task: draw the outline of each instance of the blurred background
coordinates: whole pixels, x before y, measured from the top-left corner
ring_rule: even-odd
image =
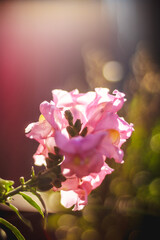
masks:
[[[159,225],[160,217],[160,74],[160,30],[159,26],[160,18],[158,1],[119,0],[79,1],[63,1],[0,1],[0,109],[1,113],[0,126],[1,137],[0,142],[1,159],[0,164],[0,178],[15,180],[15,185],[19,185],[19,178],[22,174],[26,179],[30,177],[30,170],[33,163],[32,156],[38,146],[36,142],[25,137],[24,129],[31,122],[37,121],[39,116],[39,104],[45,100],[51,101],[51,90],[58,88],[70,91],[77,88],[82,92],[92,90],[96,87],[108,87],[111,93],[115,88],[126,93],[127,101],[119,114],[134,125],[135,131],[129,141],[123,147],[125,154],[123,166],[116,164],[111,160],[110,166],[116,169],[111,176],[107,176],[102,185],[89,195],[89,204],[80,212],[73,212],[61,206],[59,193],[48,193],[44,194],[49,211],[55,212],[49,215],[47,232],[43,232],[41,219],[37,213],[25,212],[26,217],[30,218],[34,226],[34,231],[30,233],[19,221],[14,214],[1,211],[1,215],[7,218],[20,228],[26,239],[89,240],[127,240],[160,239]],[[15,239],[9,232],[9,239]]]

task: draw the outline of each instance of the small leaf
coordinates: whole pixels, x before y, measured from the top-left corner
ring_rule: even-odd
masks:
[[[26,194],[22,193],[24,192],[19,192],[20,195],[32,206],[36,209],[38,210],[38,211],[42,216],[44,219],[44,215],[43,212],[39,206],[31,197]]]
[[[4,225],[12,231],[15,236],[16,236],[18,240],[25,240],[25,239],[18,229],[13,225],[9,222],[2,218],[0,218],[0,223]]]
[[[43,199],[39,193],[33,190],[31,190],[32,194],[33,194],[38,198],[42,205],[44,209],[45,215],[47,216],[48,215],[45,203]]]
[[[0,191],[5,190],[5,192],[7,192],[11,190],[12,188],[13,190],[13,187],[14,181],[9,180],[5,180],[1,178],[0,179]]]
[[[46,229],[47,223],[47,218],[48,214],[45,203],[43,199],[39,193],[34,190],[31,190],[32,194],[33,194],[38,198],[42,205],[44,209],[44,229]]]
[[[6,203],[7,206],[11,208],[9,209],[12,209],[18,216],[25,225],[27,225],[33,232],[33,229],[30,221],[22,216],[18,209],[13,205],[9,203]]]

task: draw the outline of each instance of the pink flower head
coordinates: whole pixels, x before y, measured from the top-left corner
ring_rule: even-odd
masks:
[[[26,129],[26,136],[39,142],[39,146],[34,156],[35,164],[40,165],[46,165],[46,159],[49,153],[55,153],[55,147],[59,148],[59,153],[64,156],[60,166],[62,173],[66,178],[66,181],[62,183],[62,187],[60,188],[53,187],[54,192],[55,191],[61,190],[61,202],[64,206],[69,207],[74,206],[73,210],[80,210],[86,205],[88,196],[92,190],[99,186],[106,175],[111,173],[112,169],[106,164],[106,159],[113,158],[119,163],[123,163],[123,158],[124,154],[121,148],[122,144],[131,136],[133,129],[133,125],[128,123],[116,113],[122,108],[125,101],[124,94],[116,90],[111,94],[109,94],[109,90],[105,88],[96,88],[95,91],[91,91],[86,93],[81,93],[76,89],[70,92],[62,90],[52,90],[53,101],[49,102],[45,101],[40,104],[40,110],[41,114],[38,122],[30,124]]]
[[[105,160],[103,155],[99,153],[98,149],[100,144],[102,140],[105,136],[106,134],[105,132],[101,132],[93,134],[90,134],[85,137],[80,136],[74,137],[70,139],[66,138],[60,131],[57,131],[55,136],[55,140],[57,147],[61,150],[61,154],[65,156],[64,163],[63,161],[62,168],[66,168],[70,169],[70,173],[71,175],[75,174],[77,177],[81,177],[89,175],[91,173],[98,173],[103,165]]]
[[[88,196],[91,192],[93,190],[99,186],[102,182],[104,180],[105,176],[112,173],[113,169],[111,169],[105,162],[98,173],[94,173],[82,178],[78,178],[75,176],[71,176],[66,178],[68,179],[63,183],[61,188],[58,189],[54,187],[53,190],[56,191],[58,190],[61,191],[61,204],[67,208],[74,206],[73,210],[82,210],[87,203],[88,201]]]

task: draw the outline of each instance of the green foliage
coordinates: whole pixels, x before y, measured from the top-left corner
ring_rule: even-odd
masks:
[[[19,192],[20,195],[33,207],[37,210],[38,210],[38,211],[42,216],[43,217],[44,217],[44,213],[43,212],[39,206],[31,197],[26,194],[22,192]]]
[[[9,222],[2,218],[0,218],[0,223],[4,225],[5,226],[10,229],[17,238],[19,240],[25,240],[25,239],[18,229],[13,225]]]
[[[16,207],[9,202],[12,200],[12,196],[19,194],[32,206],[44,217],[43,211],[41,209],[37,203],[30,197],[24,193],[22,192],[25,191],[29,191],[36,195],[42,204],[45,210],[45,205],[42,199],[36,191],[37,180],[37,176],[35,176],[34,170],[32,167],[32,170],[31,179],[26,182],[25,181],[23,177],[20,178],[20,181],[21,185],[16,188],[13,187],[14,182],[9,180],[5,180],[0,178],[0,203],[1,203],[8,206],[11,210],[15,212],[22,222],[26,225],[32,230],[33,230],[32,226],[30,221],[23,217],[22,215]],[[7,221],[2,218],[0,219],[0,223],[4,225],[10,229],[19,240],[23,240],[24,238],[16,227]]]
[[[5,194],[9,192],[9,191],[13,189],[13,187],[14,181],[6,180],[5,180],[1,178],[0,179],[0,202],[5,202],[3,197],[4,197]]]
[[[6,204],[11,210],[15,212],[22,222],[26,225],[32,230],[33,230],[31,223],[28,219],[24,218],[23,216],[15,206],[10,203],[6,203]]]

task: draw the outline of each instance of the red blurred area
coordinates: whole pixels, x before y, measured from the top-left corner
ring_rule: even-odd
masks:
[[[33,164],[32,156],[36,149],[37,143],[25,137],[24,130],[29,123],[37,120],[39,116],[39,105],[42,101],[51,99],[51,90],[55,88],[62,88],[68,90],[75,88],[86,91],[88,86],[84,79],[83,63],[81,57],[81,48],[83,43],[99,36],[100,6],[97,4],[71,4],[48,2],[16,2],[12,2],[0,3],[0,75],[1,79],[0,92],[1,99],[0,103],[1,115],[1,120],[0,129],[1,135],[0,142],[1,146],[0,177],[11,179],[18,181],[19,176],[23,175],[28,177],[31,165]],[[78,74],[79,78],[74,80],[75,74]],[[71,82],[68,80],[72,78]]]

